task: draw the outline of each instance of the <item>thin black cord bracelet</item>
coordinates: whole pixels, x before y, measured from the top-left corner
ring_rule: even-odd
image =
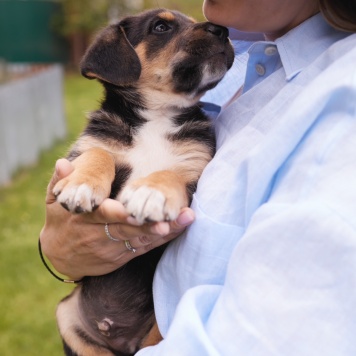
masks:
[[[79,283],[83,280],[82,279],[78,280],[70,280],[62,278],[55,274],[48,265],[44,258],[42,251],[40,239],[38,241],[38,248],[40,257],[43,263],[46,268],[50,273],[50,274],[58,280],[64,283],[70,283],[74,284]]]

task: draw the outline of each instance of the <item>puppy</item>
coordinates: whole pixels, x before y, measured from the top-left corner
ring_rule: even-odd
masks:
[[[207,22],[198,23],[180,13],[163,9],[158,9],[125,18],[117,24],[109,26],[100,33],[83,58],[81,65],[82,73],[86,78],[99,80],[104,85],[105,95],[99,110],[91,113],[87,127],[72,148],[68,156],[75,168],[72,174],[58,182],[53,191],[59,203],[72,213],[84,213],[94,211],[106,197],[119,199],[138,223],[175,220],[182,208],[188,206],[202,171],[214,154],[215,143],[211,123],[198,105],[200,97],[219,82],[233,63],[234,56],[227,29]],[[156,332],[159,336],[155,322],[151,289],[154,271],[164,248],[157,248],[132,260],[121,268],[107,275],[98,277],[87,277],[74,289],[73,293],[60,302],[57,309],[57,320],[66,355],[132,355],[143,345],[157,342],[159,337],[152,341]]]

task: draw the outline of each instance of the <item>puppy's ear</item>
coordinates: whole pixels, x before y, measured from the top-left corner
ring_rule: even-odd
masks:
[[[138,80],[141,72],[141,66],[139,58],[134,49],[128,40],[122,27],[117,25],[111,25],[102,31],[98,36],[94,42],[89,48],[83,58],[80,65],[82,75],[90,79],[99,79],[117,85],[123,85],[132,83]]]

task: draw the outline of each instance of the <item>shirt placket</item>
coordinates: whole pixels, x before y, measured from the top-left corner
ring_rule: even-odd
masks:
[[[246,77],[243,92],[244,93],[259,83],[282,66],[281,60],[278,51],[277,46],[272,42],[257,42],[251,46],[248,52],[249,56],[247,66]]]

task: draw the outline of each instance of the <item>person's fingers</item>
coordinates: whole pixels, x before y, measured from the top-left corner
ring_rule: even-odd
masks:
[[[156,223],[148,226],[145,230],[143,225],[140,232],[143,234],[136,237],[131,238],[130,242],[132,246],[139,249],[142,247],[145,252],[164,244],[172,240],[182,233],[195,219],[195,215],[193,210],[189,208],[184,208],[176,220],[169,223],[165,222]]]
[[[156,247],[165,243],[169,241],[180,234],[189,224],[185,225],[181,225],[176,221],[172,222],[162,222],[150,223],[139,226],[128,225],[118,224],[113,225],[113,228],[116,229],[118,235],[124,236],[124,239],[132,239],[137,247],[137,241],[139,245],[145,246],[152,245],[152,248]]]
[[[46,204],[50,204],[56,201],[56,198],[53,193],[53,189],[56,183],[60,180],[69,175],[75,169],[72,165],[68,160],[64,159],[60,159],[56,162],[55,171],[48,185],[47,189],[46,200]]]
[[[155,240],[161,238],[169,233],[170,231],[169,223],[165,222],[161,222],[159,223],[149,223],[138,226],[125,223],[108,223],[109,232],[112,237],[119,240],[128,240],[136,238],[139,240],[139,244],[148,244]],[[95,224],[95,227],[100,234],[100,236],[106,236],[105,228],[105,224]]]
[[[61,179],[67,176],[74,171],[74,167],[71,162],[66,159],[62,158],[60,159],[58,159],[55,166],[55,169],[60,179]]]
[[[166,243],[174,238],[183,232],[185,228],[193,222],[195,217],[193,210],[189,208],[184,208],[176,220],[169,223],[168,222],[148,223],[140,226],[127,224],[128,223],[109,223],[108,228],[109,233],[112,238],[123,241],[130,240],[131,245],[142,253]],[[92,225],[96,232],[97,236],[101,236],[106,239],[110,239],[107,235],[104,224],[100,223]],[[105,218],[109,218],[107,214]]]
[[[120,202],[112,199],[105,199],[101,205],[92,213],[83,215],[83,217],[88,223],[103,224],[107,223],[110,224],[112,230],[116,237],[124,240],[135,237],[145,235],[152,235],[150,234],[161,236],[168,234],[170,231],[169,223],[165,222],[151,223],[147,223],[142,225],[132,224],[130,222],[130,217],[125,208]]]
[[[170,225],[170,231],[173,232],[177,232],[181,231],[188,226],[192,224],[195,219],[195,215],[194,211],[190,208],[186,207],[188,208],[183,208],[180,213],[176,220],[172,221]]]
[[[128,215],[124,206],[118,201],[113,199],[108,198],[103,201],[95,211],[91,213],[83,215],[83,216],[88,222],[95,223],[103,224],[108,223],[126,223]]]
[[[187,207],[182,209],[179,215],[176,220],[169,222],[160,222],[148,224],[143,225],[144,230],[143,230],[146,234],[160,237],[164,237],[173,233],[174,234],[180,233],[188,226],[194,221],[195,217],[194,211],[190,208]]]

